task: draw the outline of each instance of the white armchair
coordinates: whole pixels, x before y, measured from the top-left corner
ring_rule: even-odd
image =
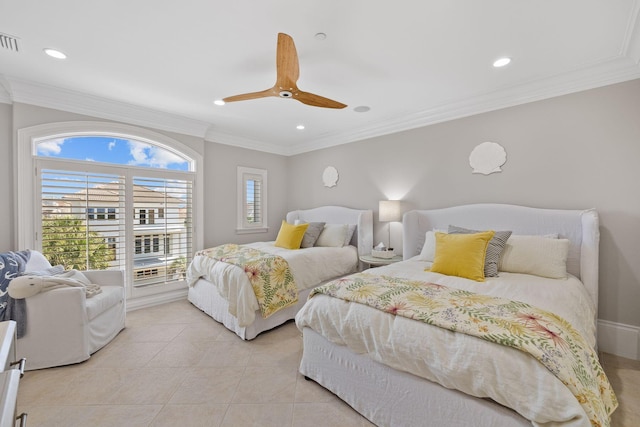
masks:
[[[123,273],[117,270],[94,270],[82,272],[91,282],[101,286],[102,292],[90,298],[86,298],[84,289],[76,287],[63,287],[40,293],[25,299],[27,321],[25,335],[17,340],[17,356],[26,358],[26,370],[31,370],[77,363],[89,359],[90,355],[109,343],[125,326],[126,303]],[[41,253],[31,250],[31,255],[25,271],[43,270],[51,266]]]

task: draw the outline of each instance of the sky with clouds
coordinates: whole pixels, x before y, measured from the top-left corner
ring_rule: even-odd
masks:
[[[78,137],[51,139],[37,143],[37,155],[41,156],[108,163],[177,170],[189,170],[189,165],[187,160],[164,148],[141,141],[131,140],[109,137],[82,136]]]

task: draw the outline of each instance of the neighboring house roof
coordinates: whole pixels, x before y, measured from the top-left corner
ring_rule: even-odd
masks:
[[[62,199],[67,200],[81,200],[100,201],[116,203],[120,200],[120,196],[123,189],[120,183],[113,183],[101,184],[91,188],[81,190],[75,193],[63,196]],[[162,192],[153,190],[147,187],[138,185],[133,185],[134,201],[143,201],[146,203],[165,203],[168,205],[177,205],[184,204],[184,200],[170,196]]]

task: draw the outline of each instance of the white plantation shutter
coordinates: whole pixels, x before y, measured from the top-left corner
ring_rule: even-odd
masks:
[[[85,165],[61,161],[39,159],[37,164],[41,213],[39,236],[43,254],[53,265],[61,264],[67,269],[119,269],[127,272],[128,282],[137,290],[147,289],[152,285],[175,284],[184,281],[186,268],[192,257],[193,249],[193,174],[186,172],[165,171],[133,172],[125,167],[93,165],[90,169]],[[109,170],[117,173],[102,173]],[[168,174],[171,178],[159,176]]]
[[[262,181],[257,177],[253,176],[248,178],[246,181],[246,193],[247,215],[247,224],[262,224],[262,193],[261,195]]]
[[[133,283],[135,287],[152,285],[184,279],[187,263],[190,259],[193,248],[191,217],[192,195],[192,182],[187,180],[140,177],[133,177],[134,211],[134,256]]]
[[[52,265],[63,264],[65,268],[86,269],[125,269],[125,221],[124,210],[125,178],[120,175],[54,170],[45,169],[41,171],[41,207],[42,211],[41,232],[42,252]]]
[[[267,231],[267,196],[267,170],[242,167],[238,167],[237,179],[238,181],[238,232]]]

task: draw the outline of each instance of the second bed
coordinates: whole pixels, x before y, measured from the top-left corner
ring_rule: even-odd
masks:
[[[280,256],[287,260],[298,289],[298,302],[280,310],[265,318],[261,314],[255,294],[244,270],[235,265],[211,259],[203,254],[196,254],[188,270],[189,283],[188,300],[194,305],[243,339],[250,340],[262,332],[269,330],[292,319],[304,304],[311,289],[325,282],[354,272],[359,269],[359,256],[370,252],[373,243],[372,228],[372,211],[354,209],[337,206],[324,206],[312,209],[291,211],[286,216],[287,224],[320,222],[331,225],[345,225],[353,231],[350,241],[343,245],[312,247],[294,250],[275,247],[273,242],[260,242],[244,245],[274,255]]]

